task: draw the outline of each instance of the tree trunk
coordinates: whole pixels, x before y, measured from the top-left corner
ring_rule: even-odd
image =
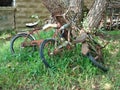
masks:
[[[66,4],[67,0],[41,0],[45,6],[49,11],[51,14],[55,16],[55,15],[62,14],[66,11],[65,10],[67,3]],[[64,2],[63,3],[63,1],[64,1]],[[65,1],[66,1],[66,2],[65,3]]]
[[[106,8],[107,2],[107,0],[95,0],[92,7],[88,13],[88,14],[86,18],[83,23],[83,28],[86,29],[90,30],[98,28],[98,27],[103,16],[103,14]]]
[[[78,16],[79,20],[81,20],[82,12],[83,7],[82,9],[83,4],[83,0],[42,0],[43,3],[52,15],[55,15],[53,16],[60,14],[58,15],[65,13],[69,7],[71,12],[72,10],[74,13],[78,12],[79,14],[79,18]]]
[[[69,6],[72,12],[73,10],[74,13],[78,13],[78,15],[76,19],[76,23],[79,27],[81,20],[82,22],[83,14],[83,10],[84,0],[70,0],[69,5]]]
[[[54,16],[60,14],[58,15],[65,13],[66,9],[71,8],[69,9],[75,13],[78,12],[79,14],[77,21],[78,24],[80,24],[82,16],[83,2],[83,0],[42,0],[43,3],[50,12],[53,16],[54,14]],[[83,22],[83,28],[86,29],[91,30],[95,28],[99,28],[98,27],[103,16],[104,15],[102,15],[106,8],[107,2],[107,0],[95,0],[92,7],[88,13],[88,14],[86,18]],[[69,18],[69,15],[68,16]]]

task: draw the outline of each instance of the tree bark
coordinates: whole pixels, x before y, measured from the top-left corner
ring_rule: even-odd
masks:
[[[49,11],[52,15],[55,15],[64,13],[64,6],[62,1],[60,0],[41,0],[45,6]]]
[[[87,17],[86,18],[83,23],[83,28],[85,29],[92,30],[98,28],[98,27],[103,16],[103,14],[106,8],[107,2],[107,0],[95,0],[92,7],[88,13]]]
[[[69,6],[72,12],[73,10],[74,13],[78,13],[78,15],[76,19],[76,23],[79,27],[81,20],[82,22],[83,14],[83,10],[84,0],[70,0],[69,5]]]
[[[43,4],[44,4],[51,14],[55,16],[55,15],[59,15],[65,13],[66,12],[69,7],[71,12],[72,10],[74,13],[78,12],[79,13],[78,17],[80,21],[81,20],[83,5],[83,0],[42,0]]]

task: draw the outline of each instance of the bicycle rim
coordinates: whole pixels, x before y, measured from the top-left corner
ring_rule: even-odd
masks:
[[[55,48],[55,40],[53,39],[48,39],[44,40],[40,46],[40,57],[42,61],[45,65],[47,67],[52,68],[50,67],[55,67],[58,59],[57,58],[54,52]]]
[[[10,45],[10,49],[12,53],[17,54],[24,53],[25,54],[29,54],[33,52],[35,48],[34,46],[25,46],[25,47],[21,44],[24,42],[29,43],[33,40],[35,40],[30,36],[26,36],[28,35],[26,34],[20,34],[16,35],[16,36],[12,38]],[[27,37],[27,40],[26,38]],[[26,39],[26,40],[25,41],[25,39]]]

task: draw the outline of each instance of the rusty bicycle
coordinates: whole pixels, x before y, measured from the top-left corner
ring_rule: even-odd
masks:
[[[71,21],[66,20],[65,16],[63,15],[57,15],[54,17],[56,20],[56,25],[55,30],[56,36],[53,38],[46,39],[41,43],[39,53],[40,53],[40,57],[42,61],[45,65],[47,67],[52,68],[50,67],[55,67],[56,62],[57,63],[55,56],[63,51],[63,50],[68,49],[68,50],[75,47],[75,45],[80,43],[82,44],[81,51],[83,55],[87,56],[92,63],[97,67],[106,72],[107,70],[108,72],[108,67],[107,69],[103,62],[102,55],[102,48],[103,48],[108,44],[106,44],[103,46],[101,46],[96,40],[95,42],[94,35],[88,32],[86,32],[83,28],[82,30],[78,27],[77,27],[75,23],[75,19],[77,15],[77,13],[72,17]],[[61,21],[66,23],[61,25]],[[73,35],[73,31],[75,34],[77,35]],[[75,36],[77,37],[74,37]]]

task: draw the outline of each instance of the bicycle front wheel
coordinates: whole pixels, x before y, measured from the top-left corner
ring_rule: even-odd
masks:
[[[53,39],[48,39],[44,40],[40,46],[40,57],[42,61],[45,65],[45,66],[50,68],[51,67],[55,67],[55,65],[57,61],[56,62],[55,48],[55,40]]]
[[[22,34],[17,34],[17,35],[13,37],[10,43],[10,49],[11,53],[17,54],[22,53],[26,53],[26,54],[30,53],[34,51],[35,47],[33,46],[28,45],[24,46],[23,43],[29,44],[33,39],[34,41],[34,37],[25,33],[20,33]]]

